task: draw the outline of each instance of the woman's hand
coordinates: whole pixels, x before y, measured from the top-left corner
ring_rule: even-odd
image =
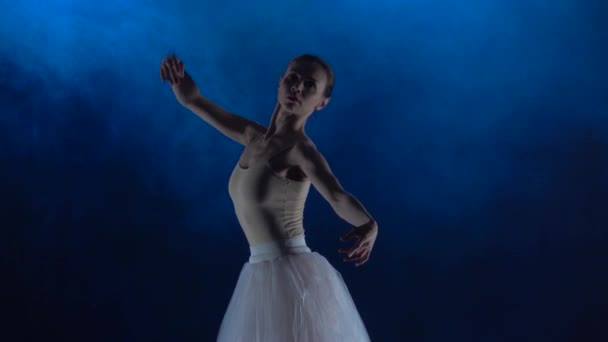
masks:
[[[178,102],[183,105],[186,105],[192,102],[200,93],[198,87],[190,76],[186,73],[184,64],[177,56],[172,54],[166,57],[161,64],[160,75],[162,81],[168,81],[170,84]]]
[[[339,249],[339,253],[347,253],[347,256],[343,259],[345,262],[354,261],[356,266],[360,266],[368,261],[378,233],[378,224],[373,220],[365,224],[355,228],[350,232],[340,238],[341,241],[347,241],[353,238],[357,238],[359,240],[349,249]]]

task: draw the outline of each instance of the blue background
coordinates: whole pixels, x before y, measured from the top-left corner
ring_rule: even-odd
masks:
[[[0,3],[0,150],[2,306],[9,328],[2,332],[35,341],[213,341],[249,249],[235,217],[227,189],[228,179],[242,148],[178,105],[168,85],[160,82],[159,65],[167,53],[178,53],[206,96],[231,111],[267,125],[275,104],[278,81],[291,58],[304,53],[318,54],[333,66],[337,79],[332,104],[312,117],[306,129],[346,189],[355,195],[380,223],[380,234],[369,263],[359,269],[341,262],[339,237],[352,228],[313,190],[305,214],[308,244],[340,270],[374,341],[607,341],[604,325],[608,316],[608,180],[607,57],[606,2],[565,0],[363,1],[154,1],[17,1]]]

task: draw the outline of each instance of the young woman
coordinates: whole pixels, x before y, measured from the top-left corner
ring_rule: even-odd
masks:
[[[342,342],[369,341],[368,334],[340,273],[321,255],[307,248],[303,223],[303,212],[311,183],[340,217],[355,227],[352,231],[341,237],[342,241],[358,239],[351,248],[338,250],[348,255],[343,259],[358,266],[368,261],[378,233],[378,225],[357,199],[343,189],[325,159],[305,132],[306,122],[313,113],[326,107],[330,100],[334,84],[334,72],[322,59],[311,55],[303,55],[291,61],[285,73],[279,80],[277,103],[268,128],[242,117],[229,112],[202,96],[194,81],[185,71],[183,61],[171,54],[161,64],[161,79],[170,83],[178,102],[229,138],[244,146],[244,150],[233,170],[229,182],[229,192],[239,222],[249,243],[251,255],[243,267],[219,331],[218,342],[258,342],[331,341]]]

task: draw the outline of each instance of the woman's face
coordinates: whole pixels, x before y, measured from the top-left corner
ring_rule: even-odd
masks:
[[[324,108],[330,100],[323,95],[327,82],[327,76],[323,68],[316,63],[291,63],[285,73],[280,79],[278,91],[278,100],[284,108],[295,113],[307,115]]]

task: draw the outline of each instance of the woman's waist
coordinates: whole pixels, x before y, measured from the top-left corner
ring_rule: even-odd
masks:
[[[294,237],[305,235],[305,230],[302,222],[276,222],[272,220],[262,223],[245,219],[239,219],[240,224],[250,246],[256,245],[273,241],[287,240]]]
[[[307,246],[304,234],[285,239],[280,239],[267,241],[250,245],[250,254],[249,263],[255,263],[274,259],[284,255],[307,253],[311,252],[310,248]]]

